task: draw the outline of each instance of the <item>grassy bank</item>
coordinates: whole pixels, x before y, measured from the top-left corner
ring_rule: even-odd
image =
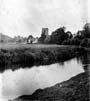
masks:
[[[5,49],[0,49],[0,71],[3,71],[7,69],[13,69],[13,70],[17,69],[21,67],[23,68],[30,67],[34,65],[38,66],[39,65],[47,65],[57,62],[62,62],[70,59],[80,55],[81,54],[85,52],[85,49],[80,47],[68,46],[45,46],[45,48],[43,44],[43,47],[39,47],[39,45],[36,49],[36,44],[34,48],[34,46],[32,47],[14,48],[9,49],[7,48],[8,49],[3,48]]]
[[[73,77],[70,79],[61,83],[59,83],[54,86],[47,88],[43,89],[39,89],[35,91],[32,95],[24,95],[14,100],[10,100],[13,101],[90,101],[89,94],[90,96],[89,88],[90,78],[89,80],[90,75],[86,72],[82,73],[77,75],[78,76]]]

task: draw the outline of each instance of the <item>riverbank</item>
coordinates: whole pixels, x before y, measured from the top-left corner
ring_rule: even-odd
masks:
[[[89,73],[85,72],[82,73],[77,75],[78,76],[73,77],[70,79],[61,83],[59,83],[54,86],[47,88],[43,89],[39,89],[35,91],[32,95],[27,95],[19,96],[21,97],[14,99],[16,100],[11,100],[14,101],[88,101],[90,100],[89,95],[90,95],[89,88],[90,81],[90,77]]]
[[[63,62],[72,58],[79,56],[81,53],[81,55],[86,52],[85,48],[72,46],[46,46],[36,48],[36,44],[34,48],[34,45],[32,49],[32,47],[25,48],[27,47],[23,48],[7,49],[0,49],[0,70],[1,72],[7,69],[11,69],[14,70],[19,68],[22,67],[22,68],[31,67],[35,65],[37,66],[42,65],[47,65],[58,62]]]

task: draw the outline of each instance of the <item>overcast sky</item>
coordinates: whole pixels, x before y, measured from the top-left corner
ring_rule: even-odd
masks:
[[[78,31],[76,30],[81,29],[85,22],[89,20],[89,16],[90,16],[89,12],[88,12],[90,8],[89,7],[89,0],[0,0],[0,32],[1,32],[10,36],[20,35],[23,36],[27,36],[30,34],[32,34],[34,36],[40,36],[42,27],[48,27],[50,31],[51,32],[58,28],[62,26],[66,26],[67,30],[69,30],[73,32]]]

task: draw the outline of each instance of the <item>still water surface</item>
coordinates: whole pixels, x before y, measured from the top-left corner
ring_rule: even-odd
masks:
[[[43,88],[55,85],[57,83],[59,83],[63,81],[67,80],[73,76],[74,76],[82,72],[84,72],[83,65],[84,67],[83,60],[85,63],[88,62],[82,59],[86,59],[82,57],[82,58],[77,60],[76,58],[73,59],[65,62],[62,64],[58,63],[46,66],[40,66],[38,67],[34,66],[31,68],[21,69],[15,70],[17,71],[8,70],[3,73],[0,74],[0,99],[1,99],[0,101],[7,101],[7,99],[12,99],[17,97],[21,95],[32,94],[35,90],[39,88]]]

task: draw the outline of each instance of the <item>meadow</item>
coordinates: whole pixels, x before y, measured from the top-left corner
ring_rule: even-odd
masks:
[[[8,50],[13,49],[18,49],[31,48],[35,48],[33,49],[41,48],[39,49],[44,48],[48,48],[61,47],[67,47],[63,45],[56,45],[52,44],[54,45],[50,44],[51,45],[47,44],[33,44],[19,43],[0,43],[0,49],[4,49]]]

